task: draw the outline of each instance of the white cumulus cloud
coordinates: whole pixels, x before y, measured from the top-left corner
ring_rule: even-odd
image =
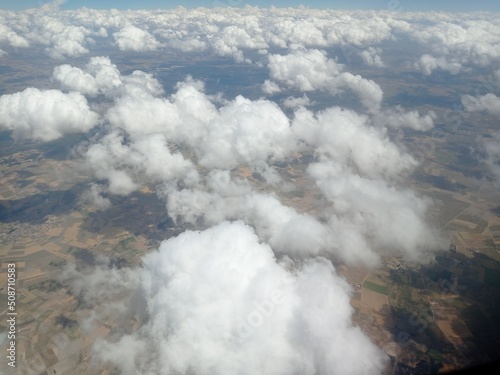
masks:
[[[114,33],[113,37],[116,43],[121,51],[133,51],[135,52],[152,51],[159,49],[162,45],[157,39],[146,30],[144,30],[133,25],[127,25],[119,31]]]
[[[42,91],[35,88],[28,88],[21,92],[0,96],[0,125],[5,129],[12,130],[15,137],[20,138],[26,138],[43,141],[50,141],[60,138],[65,134],[85,132],[89,130],[97,124],[99,116],[90,109],[87,101],[84,96],[76,92],[64,93],[58,90],[48,90]]]
[[[268,374],[316,374],[381,372],[386,362],[384,354],[351,323],[352,308],[349,301],[350,286],[337,275],[330,262],[320,258],[295,266],[289,262],[278,264],[270,247],[260,241],[251,228],[240,222],[223,222],[216,226],[201,232],[186,232],[176,238],[163,242],[159,250],[143,257],[143,269],[139,271],[139,288],[148,319],[138,332],[123,336],[117,343],[99,342],[95,349],[100,358],[120,368],[124,374],[140,374],[164,372],[225,374],[229,373],[250,374],[261,372]],[[296,268],[292,273],[285,268]]]

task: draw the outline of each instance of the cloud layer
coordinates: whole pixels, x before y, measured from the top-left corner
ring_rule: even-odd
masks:
[[[422,115],[399,108],[380,108],[382,90],[373,82],[376,94],[362,86],[372,82],[343,71],[343,67],[318,50],[298,50],[286,55],[275,55],[276,70],[270,67],[271,77],[283,85],[305,91],[324,89],[331,93],[344,87],[356,92],[368,110],[365,114],[336,106],[319,111],[307,110],[308,96],[288,101],[294,112],[289,118],[277,104],[267,99],[251,100],[240,95],[228,100],[206,94],[204,84],[188,77],[167,94],[154,76],[138,70],[124,76],[107,57],[93,57],[82,68],[65,64],[55,67],[52,78],[66,93],[52,89],[62,97],[103,98],[99,113],[105,131],[79,149],[85,165],[101,184],[92,184],[85,198],[102,210],[110,205],[108,194],[126,196],[144,186],[153,187],[164,202],[169,216],[179,223],[188,223],[204,230],[186,233],[163,243],[159,250],[143,258],[144,269],[131,269],[115,275],[107,281],[104,268],[86,277],[71,269],[64,276],[72,281],[74,292],[94,304],[97,290],[113,290],[115,281],[125,276],[123,293],[110,294],[106,314],[139,314],[142,324],[138,331],[115,342],[100,341],[95,349],[101,359],[122,368],[125,373],[158,372],[160,368],[175,372],[212,373],[254,373],[258,367],[268,373],[382,372],[386,358],[350,320],[349,288],[323,255],[354,265],[376,266],[385,254],[402,253],[409,261],[426,262],[443,242],[425,221],[427,203],[397,181],[401,175],[411,172],[417,163],[386,136],[389,126],[427,130],[433,126],[433,114]],[[282,194],[295,189],[275,165],[309,154],[315,159],[305,168],[305,189],[317,190],[319,210],[315,215],[300,212],[283,201]],[[317,74],[325,73],[321,82],[308,75],[297,78],[311,59],[317,62]],[[142,301],[145,311],[130,311],[129,301],[117,296],[123,294]],[[242,168],[247,168],[262,180],[259,187],[239,175]],[[83,286],[87,277],[103,284],[95,289]]]
[[[100,93],[114,100],[103,115],[111,130],[97,142],[89,145],[83,152],[87,167],[107,185],[110,194],[127,195],[150,183],[156,186],[158,194],[165,199],[170,216],[180,222],[214,224],[227,219],[242,219],[255,227],[260,237],[271,244],[276,251],[298,257],[322,254],[334,254],[351,263],[378,264],[380,252],[396,248],[413,260],[424,260],[421,251],[439,246],[438,238],[425,223],[426,203],[396,183],[398,176],[411,171],[417,162],[397,147],[386,135],[386,127],[409,127],[426,130],[433,126],[432,115],[420,116],[417,111],[407,112],[399,107],[382,111],[373,116],[359,114],[352,110],[334,107],[316,113],[299,106],[290,120],[275,102],[263,99],[253,101],[240,96],[217,106],[215,98],[205,94],[203,83],[189,79],[176,85],[176,91],[164,97],[160,84],[148,74],[138,71],[124,77],[107,58],[92,58],[84,70],[65,65],[56,68],[53,75],[63,87],[74,89],[79,87],[90,96]],[[244,166],[261,175],[269,189],[286,191],[290,188],[273,164],[289,160],[296,153],[316,155],[317,161],[306,170],[309,183],[319,189],[326,203],[321,214],[326,223],[283,204],[274,193],[257,192],[254,187],[231,172]],[[414,224],[395,230],[394,226],[403,220]],[[313,56],[325,56],[319,52],[313,52]],[[359,246],[349,246],[354,240]]]
[[[451,14],[435,12],[424,16],[420,13],[379,11],[337,11],[333,10],[260,8],[248,7],[186,10],[182,7],[168,10],[122,12],[114,10],[96,10],[83,8],[75,11],[61,11],[56,7],[44,7],[21,12],[0,11],[0,47],[6,54],[13,48],[24,48],[28,46],[42,46],[50,57],[61,59],[88,54],[95,46],[104,43],[119,50],[139,53],[147,51],[163,50],[179,51],[186,53],[210,52],[216,55],[233,57],[236,61],[249,63],[253,59],[248,56],[256,52],[266,56],[271,50],[304,48],[309,49],[326,49],[340,46],[349,61],[352,54],[360,57],[365,64],[375,67],[384,67],[382,43],[410,40],[423,46],[427,51],[409,64],[427,76],[440,69],[454,74],[467,70],[470,66],[483,67],[498,65],[500,58],[498,16],[492,13]]]
[[[135,333],[123,336],[117,343],[98,342],[94,349],[102,359],[115,365],[125,374],[169,373],[254,374],[259,371],[268,374],[355,374],[380,372],[385,364],[385,358],[380,349],[370,342],[362,332],[350,324],[352,309],[349,304],[349,286],[335,272],[330,262],[320,258],[296,266],[293,262],[277,263],[270,246],[262,243],[252,229],[241,222],[224,222],[202,232],[187,231],[175,238],[163,242],[158,251],[148,254],[143,260],[143,269],[137,272],[138,280],[137,287],[142,299],[137,302],[146,307],[147,322]],[[128,276],[129,281],[137,278]]]

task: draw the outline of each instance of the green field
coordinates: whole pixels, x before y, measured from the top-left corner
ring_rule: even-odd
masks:
[[[388,295],[389,293],[389,289],[385,286],[380,285],[367,281],[366,280],[363,284],[364,289],[365,288],[381,294]]]

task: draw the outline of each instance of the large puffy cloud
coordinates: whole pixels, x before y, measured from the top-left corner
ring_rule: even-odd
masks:
[[[412,157],[404,153],[387,138],[383,129],[370,126],[368,117],[360,115],[351,110],[334,107],[316,114],[304,109],[299,109],[295,114],[295,118],[292,129],[298,137],[314,147],[316,153],[325,159],[331,159],[343,165],[347,165],[362,174],[371,177],[383,175],[393,176],[416,165]]]
[[[54,80],[60,83],[62,89],[78,91],[85,95],[94,96],[100,93],[105,93],[121,85],[123,82],[121,75],[116,66],[112,63],[108,57],[92,57],[84,70],[66,64],[58,66],[54,68],[53,75]]]
[[[430,75],[434,70],[439,69],[455,74],[467,68],[467,66],[473,65],[484,67],[498,63],[500,58],[499,47],[499,35],[498,20],[496,15],[484,13],[480,14],[475,13],[457,15],[440,13],[424,17],[410,14],[406,16],[414,26],[406,31],[410,37],[424,46],[430,53],[424,54],[414,66],[426,75]]]
[[[333,240],[328,240],[337,245],[332,249],[348,261],[360,261],[368,264],[377,258],[376,254],[397,247],[410,258],[417,259],[422,256],[421,249],[430,250],[440,246],[439,237],[425,222],[426,202],[418,198],[410,191],[399,188],[392,182],[395,177],[410,171],[417,164],[412,157],[404,153],[388,139],[383,129],[371,126],[366,116],[361,116],[354,112],[337,108],[331,108],[317,114],[303,109],[297,111],[292,129],[302,139],[314,148],[320,162],[309,165],[307,171],[332,205],[330,209],[326,209],[329,214],[329,226]],[[396,228],[401,222],[410,223],[409,227]]]
[[[327,57],[325,52],[313,49],[305,51],[299,50],[294,51],[286,55],[270,55],[268,64],[269,74],[271,79],[281,84],[304,91],[322,90],[327,91],[335,95],[341,93],[345,90],[348,89],[356,93],[359,97],[363,105],[370,111],[376,113],[379,109],[383,96],[383,92],[379,86],[373,81],[365,79],[358,75],[354,75],[348,72],[343,72],[343,65],[339,64],[333,60]],[[269,82],[268,86],[272,86]]]
[[[287,138],[289,133],[289,120],[276,104],[266,100],[252,101],[240,96],[218,109],[203,92],[203,86],[195,81],[189,80],[177,86],[178,90],[169,98],[156,97],[139,89],[136,93],[128,93],[117,100],[117,104],[108,110],[107,117],[114,126],[122,128],[132,135],[161,133],[167,136],[169,140],[194,147],[201,166],[212,168],[230,168],[245,164],[253,164],[264,160],[271,155],[276,159],[282,158],[293,145],[291,139]]]
[[[351,45],[362,46],[372,43],[378,43],[392,37],[391,30],[388,20],[383,17],[376,16],[372,13],[335,11],[331,10],[305,9],[279,9],[275,8],[268,11],[269,15],[262,20],[264,34],[270,45],[281,47],[293,46],[298,47],[321,47],[337,45]]]
[[[325,53],[316,49],[307,51],[295,51],[287,55],[270,54],[268,65],[270,78],[291,87],[297,88],[302,91],[311,91],[323,87],[335,76],[339,75],[343,67],[331,59],[328,59]]]
[[[132,83],[132,77],[129,77],[129,84],[125,86],[115,104],[107,113],[107,117],[113,126],[122,128],[132,135],[162,133],[168,136],[173,142],[182,142],[192,146],[196,145],[207,134],[207,123],[217,116],[217,108],[203,92],[203,85],[190,79],[178,85],[177,92],[169,98],[159,97],[158,82],[144,79]],[[145,74],[137,72],[134,78],[139,78]]]
[[[96,125],[99,117],[96,113],[91,110],[84,96],[76,92],[64,93],[58,90],[49,90],[41,91],[35,88],[28,88],[21,92],[0,96],[0,125],[5,129],[12,130],[15,137],[20,138],[29,138],[44,141],[56,140],[66,134],[73,133],[86,132]]]
[[[223,28],[219,35],[213,42],[213,47],[216,53],[223,56],[226,55],[233,55],[237,61],[242,62],[244,61],[242,50],[249,49],[264,49],[268,48],[268,44],[264,41],[262,36],[254,33],[251,36],[245,29],[232,25]]]
[[[334,163],[330,162],[320,162],[309,166],[308,173],[315,179],[318,186],[332,204],[329,224],[338,248],[336,252],[349,263],[377,264],[377,254],[389,254],[395,251],[400,251],[409,260],[420,262],[426,262],[432,257],[431,253],[437,248],[441,248],[447,244],[440,239],[438,232],[429,227],[424,220],[430,202],[417,197],[412,191],[391,186],[389,182],[380,178],[373,179],[354,174],[347,173]]]
[[[56,58],[75,57],[88,53],[89,51],[85,46],[86,39],[90,32],[83,27],[69,26],[58,24],[46,32],[52,34],[50,35],[51,45],[47,49],[48,54],[52,57]]]
[[[81,25],[75,25],[60,16],[59,12],[54,13],[50,12],[38,12],[34,10],[28,10],[24,14],[27,18],[21,21],[29,23],[28,30],[24,36],[33,44],[39,44],[46,46],[45,50],[48,55],[54,58],[59,59],[70,57],[76,57],[88,53],[87,44],[91,41],[92,31]]]
[[[78,91],[83,94],[87,95],[94,96],[98,94],[98,89],[95,80],[95,78],[81,69],[66,64],[64,65],[58,66],[54,69],[53,73],[53,77],[56,81],[60,82],[63,89],[70,90]]]
[[[230,104],[220,109],[220,115],[212,120],[208,125],[210,130],[208,137],[204,140],[200,154],[200,164],[212,168],[221,168],[226,169],[246,164],[253,164],[259,161],[265,161],[267,157],[272,155],[274,159],[282,159],[293,145],[291,139],[287,139],[289,135],[289,123],[288,119],[277,105],[266,100],[252,101],[239,96]]]
[[[134,71],[130,75],[122,76],[115,64],[111,63],[109,57],[99,56],[91,58],[88,64],[83,69],[66,64],[55,67],[52,76],[53,80],[59,83],[63,90],[78,91],[84,95],[93,96],[102,94],[110,98],[117,98],[125,96],[135,98],[146,95],[149,96],[157,96],[163,93],[163,89],[160,83],[150,74],[139,71]]]
[[[156,50],[161,47],[161,43],[156,40],[154,36],[147,31],[139,28],[133,25],[127,25],[117,32],[113,34],[114,39],[116,43],[121,51],[133,51],[137,52],[150,51]]]
[[[176,238],[163,242],[159,250],[144,257],[138,289],[146,307],[147,321],[136,333],[123,336],[117,343],[99,342],[95,349],[100,358],[119,367],[124,374],[171,373],[253,374],[260,371],[269,374],[343,374],[378,373],[384,369],[385,357],[351,322],[352,307],[349,302],[349,286],[335,272],[330,262],[320,258],[306,262],[301,266],[288,262],[278,264],[270,247],[260,242],[251,228],[240,222],[225,222],[202,232],[185,232]]]

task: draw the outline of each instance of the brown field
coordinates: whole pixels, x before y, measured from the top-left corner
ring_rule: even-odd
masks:
[[[463,341],[462,340],[472,336],[466,325],[462,324],[461,327],[462,327],[461,332],[457,332],[453,329],[453,325],[457,320],[457,316],[451,316],[445,320],[437,320],[436,323],[440,329],[447,338],[448,340],[453,341],[459,339],[459,341]]]
[[[387,308],[389,304],[388,296],[363,288],[362,292],[360,305],[363,310],[364,306],[376,311],[380,312],[383,308]]]
[[[339,273],[346,279],[349,284],[362,284],[364,280],[368,273],[368,270],[364,268],[360,267],[349,267],[344,265],[340,265],[342,266],[339,266]]]

